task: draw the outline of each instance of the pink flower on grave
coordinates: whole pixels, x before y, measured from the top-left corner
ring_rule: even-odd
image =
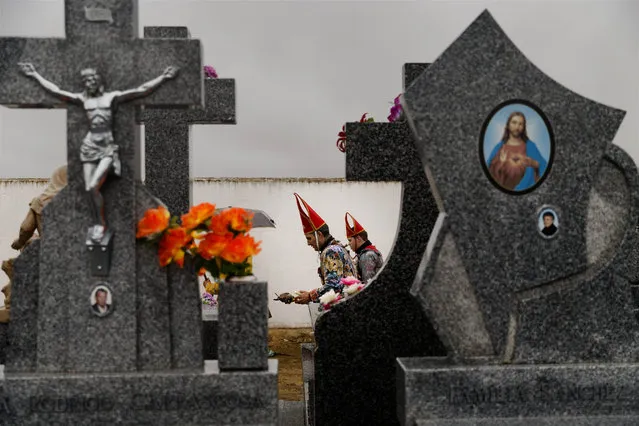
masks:
[[[341,283],[346,286],[349,286],[355,284],[361,284],[361,281],[356,278],[357,277],[351,276],[347,276],[349,277],[345,277],[341,278]]]
[[[205,67],[204,65],[204,70],[206,78],[212,78],[210,79],[218,78],[218,75],[216,71],[213,67],[214,66],[207,65]]]
[[[344,299],[343,295],[335,293],[335,291],[331,289],[326,293],[319,298],[319,301],[321,305],[323,310],[328,310],[334,305]]]
[[[401,118],[403,114],[403,110],[402,106],[400,102],[400,98],[401,94],[394,99],[394,103],[390,111],[390,115],[387,117],[389,122],[393,122],[397,121]]]

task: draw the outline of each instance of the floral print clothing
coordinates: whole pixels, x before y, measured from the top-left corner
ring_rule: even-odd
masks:
[[[311,291],[311,301],[317,302],[319,297],[332,289],[338,294],[342,292],[343,286],[340,280],[344,277],[357,276],[355,267],[349,255],[344,248],[340,245],[338,241],[331,239],[326,246],[320,253],[320,265],[318,272],[323,286],[315,290]]]

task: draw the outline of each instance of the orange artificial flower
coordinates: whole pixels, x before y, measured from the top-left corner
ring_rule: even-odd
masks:
[[[259,243],[256,243],[252,236],[239,235],[234,238],[225,246],[223,251],[220,253],[220,257],[229,262],[234,263],[242,263],[250,256],[256,255],[260,252]]]
[[[252,223],[253,213],[250,213],[245,210],[241,208],[232,208],[225,211],[229,218],[229,225],[232,230],[243,233],[247,232],[252,228]]]
[[[202,258],[206,260],[210,260],[215,257],[218,257],[224,250],[227,245],[231,241],[232,237],[230,234],[224,235],[220,235],[211,232],[207,234],[203,240],[199,244],[198,248],[198,252]]]
[[[209,227],[210,231],[215,234],[219,236],[230,236],[232,235],[229,229],[230,219],[229,215],[227,214],[225,209],[212,217]]]
[[[238,233],[244,233],[249,231],[252,227],[252,221],[253,213],[250,213],[243,209],[234,207],[235,208],[230,208],[220,211],[217,215],[212,218],[210,229],[214,232],[221,235],[232,231]]]
[[[159,259],[161,267],[169,264],[173,261],[181,267],[183,267],[185,254],[184,247],[186,245],[191,241],[191,237],[183,227],[169,229],[163,236],[159,244]]]
[[[136,238],[140,238],[152,236],[162,233],[169,226],[170,212],[163,206],[161,206],[156,209],[150,209],[146,211],[142,219],[138,223],[137,228]]]
[[[181,222],[184,227],[189,230],[193,229],[207,220],[213,216],[215,211],[215,205],[208,203],[202,203],[198,205],[191,207],[188,213],[181,216]]]

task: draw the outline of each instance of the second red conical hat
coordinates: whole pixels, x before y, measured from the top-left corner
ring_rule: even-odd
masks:
[[[346,234],[347,238],[353,237],[353,236],[357,235],[362,232],[365,231],[364,227],[358,222],[355,219],[351,214],[347,212],[345,215]],[[351,227],[348,219],[349,215],[352,220],[353,223]]]

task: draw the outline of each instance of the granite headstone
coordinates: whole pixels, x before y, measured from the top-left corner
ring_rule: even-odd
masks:
[[[402,200],[400,221],[393,252],[385,254],[386,262],[383,268],[364,290],[348,301],[337,305],[317,319],[315,325],[316,351],[314,355],[314,403],[315,425],[350,425],[390,425],[397,424],[395,397],[395,358],[402,356],[429,356],[444,355],[445,351],[423,310],[409,291],[436,219],[438,210],[430,193],[409,127],[405,122],[390,123],[346,123],[346,181],[392,182],[402,182]],[[416,73],[406,71],[418,68],[424,69],[428,64],[406,64],[404,70],[404,87],[410,84],[408,77]],[[369,230],[371,242],[375,242],[375,230]]]
[[[200,297],[193,274],[187,267],[174,275],[180,279],[168,281],[167,271],[159,267],[156,248],[135,239],[136,223],[145,210],[160,203],[139,181],[139,141],[134,111],[138,104],[181,107],[202,104],[202,69],[199,40],[136,39],[138,1],[128,0],[65,0],[66,39],[0,38],[0,104],[16,107],[67,108],[68,160],[68,185],[46,208],[43,239],[29,246],[16,261],[9,352],[0,386],[5,409],[0,411],[0,424],[206,424],[249,423],[275,424],[277,419],[277,362],[269,363],[269,370],[220,375],[216,362],[204,368],[201,344]],[[109,159],[118,154],[121,162],[120,176],[109,175],[101,189],[112,246],[109,268],[98,274],[91,260],[96,258],[87,244],[87,225],[92,224],[91,199],[85,191],[81,147],[84,156],[88,147],[106,145]],[[138,88],[135,92],[119,92],[146,96],[136,101],[120,103],[116,111],[108,104],[70,103],[71,92],[81,93],[81,70],[97,69],[104,87],[111,91]],[[176,76],[149,94],[143,82],[157,76],[169,65],[180,69]],[[49,83],[25,77],[30,68],[18,63],[30,63]],[[97,76],[95,72],[84,73],[87,91]],[[55,99],[40,85],[51,91],[68,90]],[[107,294],[106,307],[97,303],[99,295]]]
[[[634,162],[612,142],[625,112],[591,101],[565,88],[536,68],[514,45],[486,10],[405,92],[402,103],[415,136],[418,151],[441,211],[412,290],[426,310],[448,351],[448,359],[402,358],[398,360],[398,410],[403,425],[434,424],[448,418],[447,424],[533,424],[536,418],[546,418],[541,424],[588,424],[585,416],[639,416],[636,382],[639,334],[631,288],[637,273],[635,241],[639,216],[639,179]],[[617,424],[602,417],[600,424]]]
[[[186,213],[192,204],[192,189],[190,179],[190,126],[196,124],[236,124],[235,113],[235,79],[204,78],[204,107],[188,109],[163,109],[151,107],[145,107],[139,111],[138,121],[145,125],[145,186],[163,201],[172,214],[179,215]],[[218,317],[205,310],[202,313],[202,346],[204,358],[210,360],[218,358]],[[190,38],[187,27],[144,27],[144,38]]]

